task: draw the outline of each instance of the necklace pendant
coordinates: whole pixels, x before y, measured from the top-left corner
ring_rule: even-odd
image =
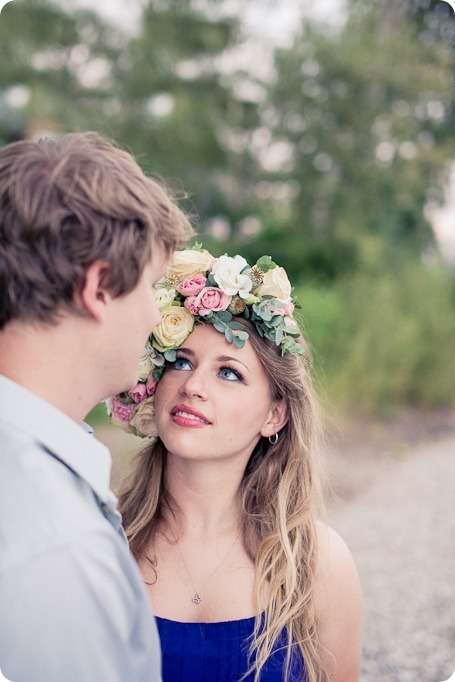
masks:
[[[201,603],[202,599],[202,598],[199,593],[196,592],[193,598],[192,597],[192,602],[198,605]]]

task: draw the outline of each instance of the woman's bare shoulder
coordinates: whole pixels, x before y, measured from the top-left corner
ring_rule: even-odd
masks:
[[[317,526],[318,548],[319,557],[316,580],[315,597],[315,604],[320,652],[332,682],[354,682],[359,679],[361,644],[361,594],[359,576],[351,553],[346,543],[335,530],[320,522]]]

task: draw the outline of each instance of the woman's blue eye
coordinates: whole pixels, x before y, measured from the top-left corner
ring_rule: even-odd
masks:
[[[221,378],[225,380],[232,381],[242,381],[243,379],[242,375],[236,370],[233,369],[229,367],[221,367],[219,373]]]
[[[186,358],[178,358],[172,363],[170,363],[170,368],[177,370],[184,370],[186,371],[191,369],[191,366],[189,362]]]

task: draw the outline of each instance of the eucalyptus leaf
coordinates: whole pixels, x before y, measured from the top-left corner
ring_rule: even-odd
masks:
[[[164,352],[164,358],[169,362],[175,362],[176,358],[177,358],[177,354],[176,350],[172,349],[173,350],[168,350]]]
[[[234,339],[234,335],[232,331],[229,327],[226,327],[225,330],[225,336],[226,340],[231,344]]]
[[[272,318],[273,314],[271,310],[268,308],[264,308],[261,312],[262,319],[267,322],[269,322]]]
[[[245,327],[242,323],[235,321],[230,321],[229,323],[228,321],[228,326],[230,329],[237,330],[241,330],[245,328]]]
[[[283,338],[283,329],[280,327],[276,330],[275,342],[278,347],[280,345]]]
[[[217,318],[224,322],[228,322],[232,319],[232,315],[229,311],[225,310],[217,312]]]
[[[280,315],[275,315],[270,322],[270,325],[274,327],[276,327],[280,325],[283,321],[283,317]]]
[[[222,333],[224,333],[226,328],[226,325],[219,320],[217,319],[213,324],[216,330]]]
[[[242,339],[237,335],[235,336],[234,337],[234,343],[237,348],[241,348],[244,346],[245,342],[246,341]]]
[[[300,332],[298,328],[294,327],[286,326],[284,328],[285,333],[290,336],[294,337],[298,337],[300,336]]]

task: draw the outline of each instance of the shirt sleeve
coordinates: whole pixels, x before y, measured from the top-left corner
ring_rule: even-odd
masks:
[[[132,561],[125,550],[112,542],[110,537],[100,533],[99,537],[66,546],[57,546],[29,559],[0,577],[0,671],[13,682],[159,682],[161,662],[156,625],[152,614],[145,603],[142,585],[126,563]]]

